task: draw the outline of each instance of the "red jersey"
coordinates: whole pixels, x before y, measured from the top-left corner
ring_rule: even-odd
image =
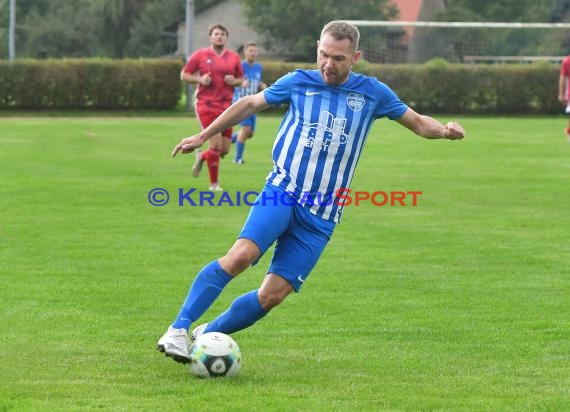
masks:
[[[566,88],[565,86],[566,96],[565,96],[569,101],[570,99],[570,89],[568,86],[568,79],[570,76],[570,56],[568,56],[563,59],[560,72],[560,75],[566,77]]]
[[[226,48],[221,55],[216,54],[212,48],[207,48],[199,49],[191,54],[184,68],[184,73],[193,74],[197,72],[201,75],[211,72],[211,83],[207,86],[199,84],[197,91],[197,106],[218,111],[222,111],[231,105],[234,92],[234,86],[224,83],[224,75],[232,75],[236,78],[240,78],[244,76],[240,55],[233,51]]]

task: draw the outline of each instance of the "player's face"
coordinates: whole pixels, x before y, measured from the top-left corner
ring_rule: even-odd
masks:
[[[327,32],[317,43],[317,65],[326,84],[337,85],[344,83],[347,79],[353,64],[357,61],[360,56],[360,52],[352,50],[352,45],[349,39],[337,40],[329,34]]]
[[[255,61],[257,54],[257,47],[253,46],[248,46],[244,51],[244,55],[245,59],[249,62],[251,62]]]
[[[217,47],[224,47],[228,39],[226,32],[218,28],[215,28],[210,35],[210,42],[212,46]]]

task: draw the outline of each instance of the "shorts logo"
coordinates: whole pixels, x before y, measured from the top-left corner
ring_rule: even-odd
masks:
[[[299,275],[297,279],[300,281],[298,282],[304,283],[305,280],[303,279],[301,275]]]
[[[356,93],[350,93],[347,97],[347,106],[355,112],[360,111],[364,107],[365,101],[364,97],[360,94]]]

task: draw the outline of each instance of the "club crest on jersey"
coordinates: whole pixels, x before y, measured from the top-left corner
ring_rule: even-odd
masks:
[[[350,109],[351,109],[355,112],[360,111],[364,107],[365,101],[364,97],[360,94],[356,93],[349,93],[347,97],[347,104]]]

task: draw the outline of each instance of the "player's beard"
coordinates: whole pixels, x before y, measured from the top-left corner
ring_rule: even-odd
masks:
[[[215,54],[220,54],[224,51],[225,45],[212,45],[213,50],[217,53]]]
[[[336,85],[342,84],[346,81],[348,77],[348,73],[347,73],[342,76],[340,76],[339,72],[336,70],[328,70],[324,67],[321,68],[323,78],[327,84]]]

